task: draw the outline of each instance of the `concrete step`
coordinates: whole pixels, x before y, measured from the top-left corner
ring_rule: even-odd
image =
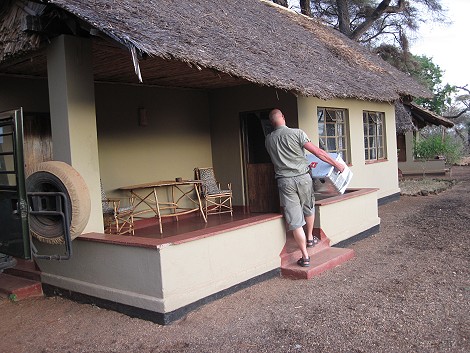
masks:
[[[16,262],[17,262],[15,266],[11,268],[6,269],[3,271],[4,273],[40,282],[41,280],[41,274],[39,269],[33,260],[26,260],[18,258],[17,257]]]
[[[295,260],[281,265],[281,276],[293,279],[309,279],[325,271],[333,268],[349,260],[354,257],[354,251],[351,249],[329,247],[315,252],[309,253],[311,259],[309,267],[302,267],[297,264],[297,261],[301,256],[300,252]]]
[[[293,238],[289,238],[286,240],[286,244],[280,255],[281,259],[281,264],[288,264],[296,261],[302,256],[300,251],[296,243]],[[312,248],[307,248],[309,255],[312,256],[316,253],[326,249],[330,248],[329,241],[325,236]]]
[[[302,255],[296,243],[291,234],[288,235],[284,248],[280,255],[281,259],[281,276],[296,279],[309,279],[327,270],[335,267],[345,262],[354,257],[354,251],[350,249],[330,247],[330,242],[328,237],[319,229],[315,229],[314,234],[320,241],[312,248],[307,248],[310,258],[311,258],[309,267],[302,267],[297,264],[297,261]]]
[[[13,300],[21,300],[27,298],[34,297],[38,297],[43,295],[41,282],[8,274],[4,273],[0,273],[0,295],[7,297]]]

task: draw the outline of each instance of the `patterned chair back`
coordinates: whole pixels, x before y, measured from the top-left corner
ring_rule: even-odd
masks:
[[[203,183],[203,190],[202,192],[209,195],[214,194],[220,193],[220,189],[215,178],[215,176],[213,168],[199,168],[198,170],[199,174],[199,178]]]
[[[107,202],[108,199],[103,187],[102,182],[100,179],[101,194],[102,206],[102,210],[103,214],[113,214],[114,210],[112,206],[109,202]]]

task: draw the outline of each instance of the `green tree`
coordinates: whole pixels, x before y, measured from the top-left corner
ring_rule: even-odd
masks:
[[[390,45],[382,45],[374,49],[374,52],[378,54],[386,61],[400,70],[409,74],[415,78],[419,82],[430,90],[434,95],[432,99],[424,99],[420,98],[415,100],[416,103],[439,115],[441,115],[452,103],[452,94],[457,93],[458,87],[442,83],[443,72],[441,68],[432,61],[432,58],[425,56],[418,56],[407,53],[397,47]]]
[[[456,92],[457,90],[456,86],[452,86],[448,84],[443,84],[442,80],[443,72],[439,66],[432,62],[432,59],[426,56],[413,56],[413,60],[418,64],[408,72],[420,82],[431,90],[434,95],[432,99],[426,99],[420,98],[415,100],[416,103],[442,116],[443,111],[452,104],[452,94]]]
[[[433,159],[439,156],[444,156],[447,165],[452,165],[460,161],[463,154],[463,148],[462,141],[456,138],[452,135],[447,135],[444,139],[440,132],[431,130],[431,134],[427,136],[422,135],[422,138],[414,141],[414,154],[417,159]]]
[[[467,87],[467,85],[461,87],[455,87],[458,91],[456,96],[453,99],[452,104],[443,112],[445,118],[451,119],[455,123],[454,130],[457,136],[462,140],[465,145],[467,152],[470,152],[470,91]]]

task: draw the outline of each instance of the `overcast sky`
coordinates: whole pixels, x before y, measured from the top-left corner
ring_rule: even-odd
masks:
[[[469,55],[470,23],[469,19],[470,9],[470,0],[441,0],[442,5],[448,10],[447,17],[452,21],[451,25],[436,23],[430,21],[423,25],[417,35],[418,39],[411,45],[411,52],[416,55],[425,55],[432,58],[432,61],[444,71],[443,83],[448,83],[452,85],[462,86],[466,84],[470,84],[470,61]]]

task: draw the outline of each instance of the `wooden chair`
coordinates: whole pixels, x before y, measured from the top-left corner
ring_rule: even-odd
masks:
[[[134,221],[133,212],[132,199],[128,197],[128,206],[121,207],[121,198],[108,198],[101,184],[102,208],[104,224],[104,229],[106,234],[116,234],[120,235],[128,233],[134,235]]]
[[[229,213],[233,216],[232,197],[231,183],[227,184],[227,189],[221,189],[220,185],[216,180],[213,167],[203,168],[198,167],[194,169],[195,179],[202,181],[202,183],[199,189],[200,195],[204,201],[204,205],[203,206],[206,216],[216,214]]]

